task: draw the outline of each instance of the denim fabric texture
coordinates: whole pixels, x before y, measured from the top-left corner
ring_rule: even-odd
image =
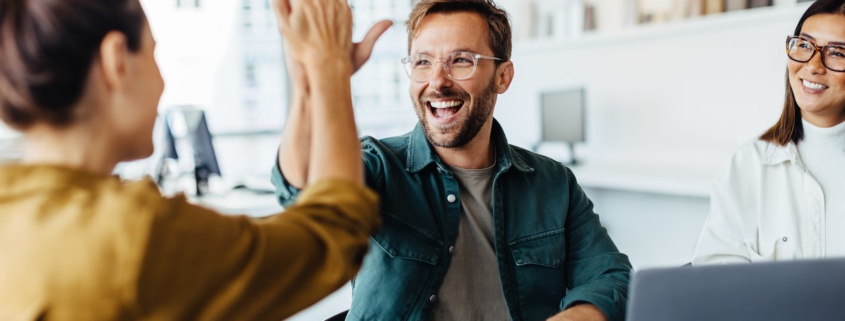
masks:
[[[496,145],[497,161],[493,190],[494,233],[499,275],[511,319],[517,321],[544,320],[575,303],[586,302],[596,305],[612,320],[624,320],[629,278],[632,268],[627,256],[620,253],[593,211],[593,205],[578,184],[570,169],[556,161],[509,144],[499,123],[494,120],[491,138]],[[379,140],[365,136],[362,141],[367,184],[380,195],[383,228],[374,235],[362,269],[353,282],[353,301],[347,320],[430,320],[433,306],[451,260],[450,247],[454,245],[457,236],[461,205],[458,182],[446,168],[427,140],[418,124],[410,134]],[[277,163],[272,175],[279,200],[283,205],[290,204],[300,192],[285,181]]]

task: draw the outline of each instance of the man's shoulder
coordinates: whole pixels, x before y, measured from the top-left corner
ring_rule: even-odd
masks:
[[[375,150],[397,154],[405,152],[409,144],[409,139],[410,133],[407,134],[380,139],[375,138],[371,136],[365,136],[359,139],[363,150]]]
[[[380,139],[375,138],[371,136],[365,136],[360,139],[361,146],[365,157],[365,162],[375,162],[384,165],[389,160],[399,160],[400,163],[404,164],[407,158],[410,138],[410,133],[407,134]]]
[[[522,162],[522,164],[526,165],[535,171],[542,173],[558,172],[563,173],[568,172],[571,170],[561,162],[546,156],[515,145],[509,145],[514,159],[513,160],[514,163]]]

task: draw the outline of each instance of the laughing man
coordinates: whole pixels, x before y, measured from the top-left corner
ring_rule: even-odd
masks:
[[[507,91],[515,73],[511,60],[511,32],[507,14],[490,0],[421,0],[414,8],[407,23],[410,56],[401,60],[411,81],[410,92],[420,123],[407,135],[378,140],[366,136],[362,141],[366,183],[380,194],[383,229],[374,236],[363,267],[353,283],[353,302],[346,320],[623,320],[625,311],[630,265],[627,256],[619,252],[593,211],[593,206],[569,169],[554,160],[508,144],[502,128],[493,117],[497,96]],[[273,179],[282,204],[292,203],[307,180],[310,136],[307,88],[300,88],[288,121]]]

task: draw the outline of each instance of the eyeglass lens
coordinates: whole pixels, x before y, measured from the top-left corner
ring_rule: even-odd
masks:
[[[467,79],[471,76],[475,69],[475,59],[470,53],[459,53],[448,54],[443,60],[444,69],[451,78],[457,80],[462,80]],[[426,55],[416,55],[408,58],[405,64],[406,70],[409,76],[412,80],[420,82],[429,80],[433,74],[436,67],[436,59]]]
[[[790,39],[787,46],[789,58],[799,62],[808,62],[813,57],[815,50],[815,44],[805,39],[796,37]],[[845,48],[841,47],[832,47],[828,46],[821,52],[824,65],[828,68],[835,71],[845,71]]]

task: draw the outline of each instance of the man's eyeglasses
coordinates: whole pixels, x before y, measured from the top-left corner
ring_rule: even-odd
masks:
[[[418,54],[407,57],[401,60],[410,79],[416,82],[425,82],[429,80],[434,73],[436,62],[442,62],[446,73],[451,79],[458,80],[464,80],[470,78],[474,73],[479,59],[503,60],[499,58],[486,56],[467,52],[454,52],[441,59],[436,59],[430,56],[423,54]]]
[[[828,69],[832,71],[839,72],[845,71],[845,47],[837,45],[819,46],[804,37],[796,36],[788,36],[786,45],[788,57],[797,62],[805,63],[811,60],[817,51],[821,53],[821,60],[823,65]]]

